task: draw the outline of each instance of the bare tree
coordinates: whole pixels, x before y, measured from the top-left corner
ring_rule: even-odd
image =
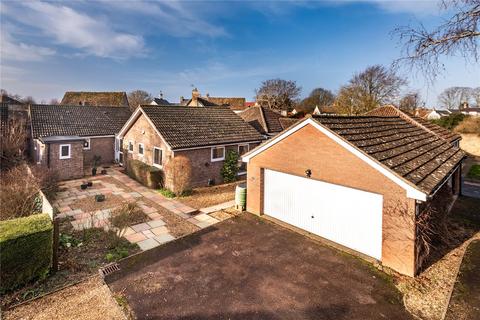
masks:
[[[335,105],[338,112],[350,114],[361,114],[369,111],[383,104],[391,103],[397,99],[401,88],[407,83],[392,70],[380,65],[375,65],[369,67],[362,72],[354,75],[347,85],[341,88],[336,100]]]
[[[477,107],[480,107],[480,87],[477,87],[472,89],[471,93],[473,100],[474,100]]]
[[[262,82],[261,87],[255,90],[256,96],[256,100],[259,104],[275,110],[284,110],[289,111],[293,109],[295,104],[295,101],[299,96],[301,92],[301,87],[297,86],[295,81],[279,79],[271,79]]]
[[[311,91],[311,92],[308,97],[302,100],[301,103],[302,106],[326,106],[330,105],[334,102],[335,98],[335,95],[329,90],[322,88],[316,88]]]
[[[478,41],[480,34],[478,27],[480,16],[480,2],[477,0],[444,0],[441,5],[441,9],[446,11],[451,10],[455,12],[451,18],[432,30],[428,30],[421,24],[417,26],[404,26],[396,28],[392,33],[398,37],[403,46],[403,56],[395,61],[394,65],[405,64],[410,67],[421,71],[431,82],[441,72],[443,67],[439,59],[443,56],[450,56],[459,55],[468,60],[472,60],[478,62],[479,55],[478,48]]]
[[[153,99],[150,93],[147,92],[143,90],[135,90],[128,93],[128,101],[131,108],[134,109],[138,107],[140,105],[146,104],[150,104]]]
[[[26,142],[27,140],[25,126],[25,121],[17,118],[17,121],[9,121],[3,129],[2,127],[2,136],[0,140],[0,144],[1,152],[0,156],[1,162],[0,169],[3,170],[11,168],[19,164],[24,161],[24,153],[27,147]]]
[[[60,103],[58,99],[54,98],[50,100],[49,104],[52,105],[59,105]]]
[[[443,107],[450,109],[457,109],[464,102],[469,102],[473,94],[474,89],[467,87],[449,87],[444,90],[438,97],[439,104]]]
[[[408,111],[412,111],[414,110],[421,105],[421,98],[419,93],[417,92],[410,92],[403,96],[399,103],[399,107],[401,110]]]

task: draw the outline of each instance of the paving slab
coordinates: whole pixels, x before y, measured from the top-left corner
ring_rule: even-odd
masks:
[[[169,231],[167,227],[163,226],[160,226],[158,227],[150,229],[152,230],[150,231],[156,235],[160,235],[167,234]]]
[[[160,245],[160,243],[156,241],[152,238],[150,238],[145,240],[137,242],[137,244],[140,248],[140,249],[144,251],[147,250],[151,249]]]
[[[161,235],[155,236],[154,239],[160,244],[166,243],[171,241],[176,239],[176,238],[169,234],[163,234]]]
[[[146,223],[142,223],[135,225],[131,226],[131,228],[137,232],[139,232],[150,229],[151,227]]]
[[[160,227],[161,226],[165,226],[165,222],[163,220],[159,219],[156,220],[147,222],[148,225],[152,228]]]

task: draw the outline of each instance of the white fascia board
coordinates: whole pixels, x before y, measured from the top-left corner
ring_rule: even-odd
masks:
[[[307,125],[311,125],[346,149],[391,180],[405,190],[408,198],[410,198],[422,201],[427,201],[427,195],[408,183],[402,178],[399,177],[390,170],[378,163],[378,161],[370,157],[360,150],[343,139],[332,131],[310,118],[308,118],[294,126],[285,132],[272,139],[272,140],[263,145],[256,148],[242,157],[242,161],[247,162],[253,157],[294,133]]]

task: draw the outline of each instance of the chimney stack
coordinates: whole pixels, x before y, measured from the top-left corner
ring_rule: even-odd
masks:
[[[193,106],[198,106],[198,98],[200,97],[200,93],[197,88],[194,88],[192,91],[192,102]]]

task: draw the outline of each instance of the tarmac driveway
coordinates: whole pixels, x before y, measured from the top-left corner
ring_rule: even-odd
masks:
[[[377,319],[411,319],[402,304],[400,294],[388,280],[365,262],[346,254],[337,251],[273,223],[247,213],[220,223],[191,235],[124,260],[120,263],[120,270],[106,277],[106,281],[113,292],[123,292],[138,319]]]

